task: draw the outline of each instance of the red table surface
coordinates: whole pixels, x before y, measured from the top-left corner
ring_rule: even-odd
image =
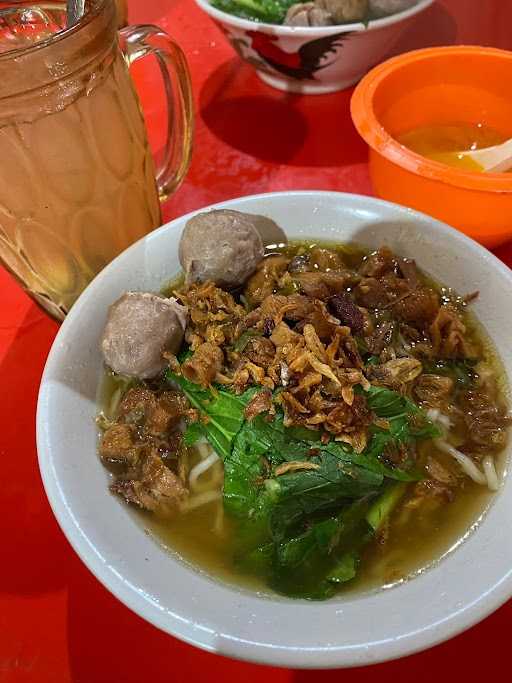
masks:
[[[0,682],[75,683],[127,683],[175,681],[256,681],[264,677],[268,682],[348,681],[427,681],[452,675],[468,682],[508,671],[512,601],[471,630],[433,649],[398,661],[347,671],[305,672],[252,665],[200,651],[161,632],[137,617],[108,593],[75,556],[52,515],[41,484],[36,459],[34,420],[39,381],[45,360],[58,328],[19,288],[10,276],[0,267],[0,401],[1,409],[0,447]],[[196,106],[195,158],[184,184],[164,208],[165,220],[227,198],[259,192],[292,189],[327,189],[371,194],[366,149],[353,128],[349,114],[350,91],[325,96],[303,97],[277,92],[262,84],[249,67],[241,64],[216,27],[197,8],[191,0],[130,1],[130,22],[156,23],[169,31],[185,50],[191,68]],[[424,13],[401,43],[400,49],[457,42],[512,48],[512,3],[507,0],[443,0]],[[140,66],[135,73],[146,115],[152,144],[158,149],[163,123],[158,79],[151,68]],[[512,247],[502,247],[497,254],[512,265]]]

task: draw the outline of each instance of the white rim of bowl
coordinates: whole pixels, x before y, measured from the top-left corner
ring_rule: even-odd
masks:
[[[217,9],[210,4],[209,0],[195,0],[196,4],[204,11],[217,21],[226,24],[245,30],[262,30],[289,37],[309,37],[313,34],[329,35],[336,33],[369,31],[385,27],[404,20],[417,14],[433,4],[435,0],[421,0],[415,5],[398,13],[370,21],[367,26],[363,22],[359,22],[323,27],[318,26],[304,27],[298,27],[254,21],[242,18]]]
[[[201,638],[201,629],[193,628],[183,615],[166,612],[165,616],[151,604],[119,573],[105,572],[105,565],[85,534],[68,506],[46,447],[48,428],[40,401],[43,387],[53,372],[53,366],[58,366],[58,356],[61,339],[80,316],[89,294],[102,287],[104,280],[108,280],[111,270],[124,255],[145,240],[145,236],[129,247],[101,271],[83,292],[62,324],[50,350],[41,379],[36,416],[36,438],[39,468],[47,498],[56,520],[71,546],[88,569],[116,598],[136,614],[164,632],[212,653],[207,637]],[[479,599],[448,615],[441,621],[390,641],[381,641],[347,648],[342,645],[328,648],[300,648],[300,663],[297,659],[297,648],[254,641],[239,640],[236,651],[220,648],[213,650],[215,654],[260,664],[303,669],[342,668],[380,663],[421,652],[445,641],[467,630],[495,611],[512,596],[512,571],[509,571]],[[427,219],[441,236],[458,232],[458,239],[469,248],[478,252],[512,284],[512,270],[493,254],[473,240],[446,224],[418,211],[382,199],[349,193],[310,190],[306,191],[285,191],[243,196],[203,207],[176,218],[149,234],[171,231],[175,224],[187,220],[199,212],[235,206],[240,210],[240,201],[284,197],[292,201],[294,197],[310,197],[317,200],[323,197],[348,198],[383,205],[399,211],[409,218]],[[363,663],[358,655],[362,649],[373,652],[371,660]]]

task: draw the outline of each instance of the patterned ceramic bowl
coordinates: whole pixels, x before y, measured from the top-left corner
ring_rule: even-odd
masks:
[[[212,6],[208,0],[195,0],[199,7],[209,14],[221,29],[241,58],[254,66],[259,77],[268,84],[281,90],[311,94],[320,94],[341,90],[359,81],[362,76],[386,56],[416,15],[431,5],[435,0],[421,0],[409,9],[387,17],[371,21],[367,26],[361,22],[327,27],[296,27],[266,24],[243,19],[218,10]]]

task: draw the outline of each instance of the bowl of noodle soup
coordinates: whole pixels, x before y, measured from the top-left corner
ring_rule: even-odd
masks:
[[[446,415],[434,408],[426,408],[428,423],[437,425],[436,447],[452,457],[468,480],[464,496],[478,491],[478,505],[460,521],[454,511],[451,531],[441,549],[430,547],[426,539],[397,534],[395,551],[408,544],[416,547],[415,565],[387,583],[369,573],[352,589],[336,592],[319,602],[307,595],[291,598],[279,584],[278,590],[254,579],[234,580],[231,565],[214,553],[231,522],[221,501],[224,478],[222,458],[202,434],[195,434],[193,455],[187,465],[186,524],[174,523],[172,534],[166,523],[147,512],[134,510],[108,490],[117,473],[106,471],[97,455],[99,406],[110,420],[117,413],[130,388],[106,370],[98,347],[108,307],[127,291],[159,291],[180,274],[176,239],[192,216],[185,216],[155,231],[122,254],[97,277],[74,306],[54,342],[41,383],[37,422],[39,462],[46,492],[59,523],[77,553],[100,581],[131,609],[161,629],[195,645],[220,654],[257,662],[300,668],[328,668],[368,664],[409,654],[440,642],[471,626],[502,604],[512,594],[512,550],[507,540],[507,528],[512,519],[512,501],[507,470],[508,444],[492,464],[483,456],[477,465],[441,434]],[[215,207],[263,215],[277,221],[292,242],[356,244],[366,252],[385,246],[404,259],[414,259],[425,275],[463,294],[480,291],[472,306],[483,336],[490,340],[503,380],[500,390],[506,407],[512,358],[507,342],[512,336],[512,316],[507,303],[512,287],[510,271],[491,254],[471,240],[435,220],[402,207],[366,197],[323,192],[288,192],[237,199]],[[471,571],[478,559],[479,572]],[[207,517],[208,535],[203,533]]]

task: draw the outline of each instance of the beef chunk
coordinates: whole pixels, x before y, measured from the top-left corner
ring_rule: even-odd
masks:
[[[138,459],[138,450],[135,445],[135,440],[133,430],[131,426],[126,424],[114,424],[106,430],[101,439],[99,447],[99,453],[101,458],[110,463],[116,463],[126,467],[130,467],[135,465]]]
[[[428,456],[425,468],[431,478],[440,484],[447,486],[457,486],[457,477],[449,470],[437,460],[431,456]]]
[[[169,430],[175,427],[188,408],[188,402],[184,395],[178,392],[168,391],[162,394],[157,398],[155,406],[148,412],[146,420],[146,431],[153,436],[163,435],[169,432]]]
[[[342,271],[334,271],[324,272],[315,271],[299,273],[294,278],[299,284],[302,290],[307,296],[318,299],[324,300],[333,294],[341,292],[352,282],[353,278],[348,272]]]
[[[416,398],[429,407],[440,407],[451,396],[454,387],[454,383],[452,379],[448,377],[431,374],[423,374],[418,379],[414,391]]]
[[[364,337],[365,342],[370,353],[378,356],[384,349],[384,348],[390,344],[392,339],[394,328],[394,324],[390,321],[384,321],[378,325],[376,329],[370,334]]]
[[[468,390],[461,398],[460,404],[464,412],[464,420],[468,430],[469,438],[465,450],[473,450],[478,453],[497,453],[505,446],[507,438],[506,426],[508,426],[509,420],[504,409],[496,405],[492,398],[486,392],[479,390]]]
[[[324,272],[342,270],[344,267],[343,261],[339,253],[333,250],[318,247],[314,247],[310,252],[310,263],[314,269]]]
[[[396,260],[391,250],[387,247],[381,247],[381,248],[369,255],[364,259],[359,271],[362,276],[372,278],[380,278],[386,274],[395,272],[396,268]]]
[[[128,390],[121,401],[119,409],[119,418],[122,418],[125,422],[136,423],[145,419],[146,415],[156,406],[156,398],[154,393],[149,389],[145,387],[136,387]]]
[[[419,273],[415,261],[412,259],[402,258],[399,262],[399,267],[401,272],[403,276],[407,281],[411,289],[416,289],[419,285]]]
[[[168,391],[158,395],[145,387],[137,387],[129,390],[124,397],[119,407],[119,419],[130,424],[136,424],[144,428],[145,432],[151,435],[163,435],[175,426],[188,407],[188,403],[184,395],[178,392]]]
[[[275,254],[267,257],[260,261],[256,271],[248,281],[245,290],[245,295],[252,304],[258,304],[262,303],[264,299],[270,295],[278,288],[278,284],[281,277],[285,272],[289,263],[289,259],[283,255]]]
[[[163,462],[155,449],[151,449],[143,460],[136,477],[124,480],[118,480],[110,487],[111,491],[123,497],[126,501],[139,507],[162,516],[168,516],[177,511],[180,504],[189,493],[177,475],[172,472]]]
[[[407,323],[418,326],[422,328],[427,328],[434,320],[439,310],[440,305],[437,293],[426,286],[416,290],[412,290],[409,295],[398,301],[393,308],[394,314],[401,320]]]
[[[335,317],[339,319],[341,324],[350,327],[353,334],[361,334],[364,328],[365,318],[363,314],[347,293],[341,293],[331,297],[328,301],[329,308]]]
[[[459,358],[470,357],[472,353],[471,347],[466,340],[466,328],[460,317],[455,309],[448,305],[440,307],[435,318],[430,326],[429,331],[433,348],[435,354],[443,358]]]
[[[356,287],[354,291],[357,303],[367,309],[376,309],[388,307],[389,305],[409,292],[409,287],[406,281],[393,275],[389,275],[384,278],[378,279],[371,277],[366,277],[362,279]]]

